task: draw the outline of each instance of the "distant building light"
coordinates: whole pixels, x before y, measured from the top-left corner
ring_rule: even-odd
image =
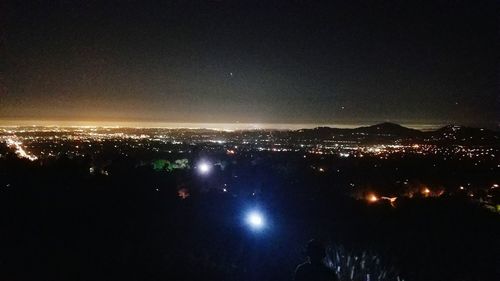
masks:
[[[367,198],[368,201],[373,203],[378,201],[380,199],[374,194],[370,194]]]

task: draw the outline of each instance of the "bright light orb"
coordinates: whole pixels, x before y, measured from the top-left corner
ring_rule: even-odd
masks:
[[[203,162],[198,165],[199,172],[203,174],[205,174],[209,173],[211,169],[211,165],[208,163]]]
[[[377,196],[374,194],[370,194],[367,199],[368,199],[368,201],[373,203],[378,201],[379,200]]]
[[[253,212],[248,213],[246,219],[246,221],[251,228],[255,230],[257,230],[262,229],[265,225],[264,217],[263,216],[260,212],[255,211],[251,211]]]

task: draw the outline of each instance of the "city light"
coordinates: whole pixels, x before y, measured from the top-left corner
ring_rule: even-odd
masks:
[[[34,161],[38,159],[38,157],[30,154],[23,149],[22,144],[20,141],[14,140],[10,138],[9,138],[6,140],[7,146],[16,148],[15,149],[15,152],[19,158],[25,158],[31,161]]]
[[[395,203],[397,199],[397,197],[381,197],[381,199],[388,200],[390,203],[392,207],[395,207],[396,206]]]
[[[374,194],[370,194],[367,199],[368,199],[368,201],[373,203],[378,201],[379,200],[377,196]]]

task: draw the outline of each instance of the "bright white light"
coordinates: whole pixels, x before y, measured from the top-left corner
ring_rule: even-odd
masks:
[[[251,211],[253,212],[248,213],[246,220],[246,221],[250,226],[252,228],[258,230],[256,229],[260,229],[265,226],[264,218],[262,214],[256,211]]]
[[[203,162],[198,165],[199,172],[203,174],[205,174],[209,173],[211,169],[211,165],[209,163]]]
[[[13,147],[16,149],[15,153],[17,154],[19,158],[26,158],[30,160],[30,161],[34,161],[38,159],[38,157],[37,156],[28,154],[23,148],[21,142],[10,138],[6,140],[7,144],[7,146]]]

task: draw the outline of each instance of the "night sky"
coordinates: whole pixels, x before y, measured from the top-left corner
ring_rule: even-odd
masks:
[[[62,1],[1,1],[0,120],[94,120],[180,122],[307,123],[324,124],[392,121],[402,123],[454,123],[496,127],[499,121],[498,14],[499,9],[497,1],[270,1],[157,1]]]

